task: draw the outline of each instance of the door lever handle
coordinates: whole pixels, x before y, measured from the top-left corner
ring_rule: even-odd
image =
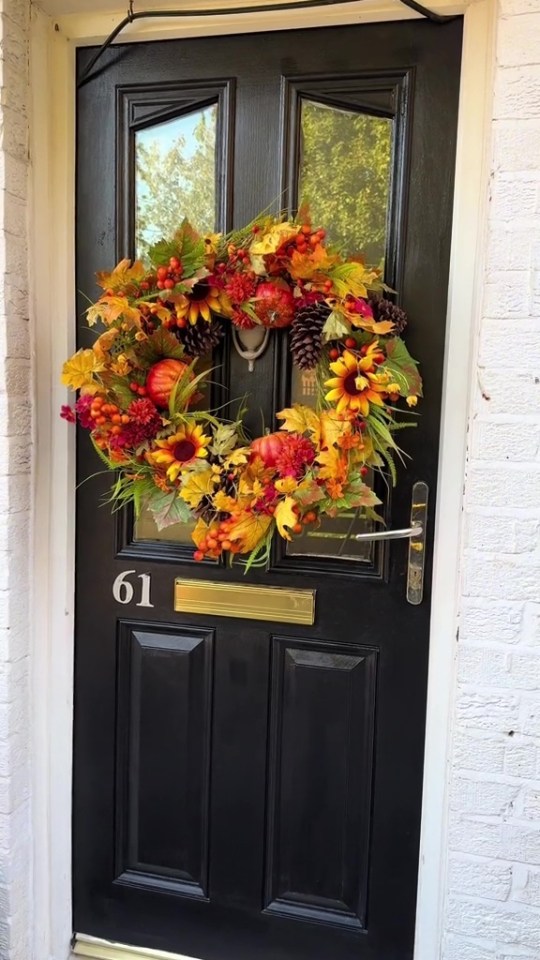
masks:
[[[418,524],[407,528],[384,531],[379,531],[361,534],[357,534],[354,539],[358,541],[367,540],[371,541],[375,540],[379,541],[384,540],[392,540],[412,538],[417,538],[423,533],[423,529],[422,525]]]
[[[405,539],[409,539],[407,573],[406,599],[410,604],[417,605],[421,603],[423,598],[425,543],[429,489],[427,484],[421,480],[413,484],[410,518],[410,526],[406,528],[357,534],[354,539],[358,541],[381,541]]]

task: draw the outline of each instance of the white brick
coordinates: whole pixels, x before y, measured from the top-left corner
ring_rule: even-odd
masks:
[[[512,893],[512,899],[525,903],[540,909],[540,870],[534,870],[522,868],[523,874],[523,879],[518,883],[514,882]]]
[[[509,224],[507,228],[502,229],[499,223],[490,232],[487,249],[486,266],[488,276],[496,277],[502,268],[507,271],[522,270],[532,264],[531,233],[530,227],[524,225],[518,228],[515,224]]]
[[[502,414],[506,415],[518,412],[529,417],[534,414],[540,416],[540,378],[534,370],[524,369],[522,373],[515,371],[501,375],[500,368],[479,368],[478,375],[479,384],[484,399],[483,412],[491,414]]]
[[[494,155],[494,169],[505,172],[532,171],[537,171],[537,158],[540,152],[540,120],[500,120],[493,123]]]
[[[522,623],[522,638],[524,643],[528,645],[536,645],[540,644],[540,603],[527,603],[525,607]]]
[[[475,599],[463,598],[461,608],[459,636],[461,642],[478,643],[482,642],[517,643],[522,636],[525,605],[521,602],[497,601],[487,601],[482,602]]]
[[[540,914],[526,913],[518,907],[507,905],[494,911],[490,905],[477,902],[470,902],[460,899],[454,899],[449,901],[448,916],[449,928],[458,933],[472,936],[490,938],[508,944],[520,944],[533,948],[540,948]]]
[[[469,515],[467,517],[467,539],[474,544],[476,550],[497,553],[521,553],[534,551],[539,543],[540,521],[523,519],[516,520],[506,517],[499,517],[491,514],[481,515]]]
[[[516,742],[511,740],[506,744],[504,760],[504,771],[506,775],[522,779],[536,779],[537,775],[538,765],[540,761],[540,752],[535,743],[529,741],[521,742]]]
[[[453,762],[456,769],[493,774],[504,772],[504,765],[506,742],[502,739],[474,736],[463,730],[459,730],[455,733],[452,750]],[[534,777],[536,770],[536,752],[534,758]]]
[[[498,71],[495,84],[494,117],[500,119],[513,119],[518,115],[522,118],[533,118],[540,117],[540,71],[537,65],[529,65],[521,64],[517,66]]]
[[[524,699],[522,706],[522,714],[520,722],[521,732],[529,736],[540,737],[540,699]]]
[[[494,175],[491,187],[490,201],[491,229],[492,235],[496,229],[506,230],[505,224],[509,224],[513,227],[522,220],[529,221],[538,213],[538,192],[539,176],[536,170],[518,177],[514,174],[499,172]]]
[[[480,553],[476,555],[470,553],[468,559],[467,566],[464,575],[464,583],[463,588],[465,595],[498,599],[506,594],[510,600],[535,600],[538,595],[538,586],[540,575],[540,564],[520,557],[508,555],[503,558],[488,558]]]
[[[533,790],[527,792],[524,797],[523,804],[523,818],[540,822],[540,790]]]
[[[468,938],[467,939],[450,934],[443,945],[443,951],[442,960],[498,960],[495,953],[495,948],[491,949],[483,945],[476,943]]]
[[[497,49],[497,59],[499,66],[519,66],[529,64],[540,64],[540,11],[515,17],[503,18],[499,22]],[[499,74],[505,72],[498,70]]]
[[[503,783],[472,779],[460,776],[454,776],[451,789],[450,804],[452,809],[468,814],[488,816],[512,813],[519,791],[519,787]]]
[[[494,507],[517,507],[522,510],[529,509],[538,511],[540,507],[540,465],[527,467],[514,467],[510,464],[478,465],[474,464],[470,468],[467,481],[467,506],[471,508],[476,505]],[[538,393],[540,399],[540,387],[537,387]]]
[[[461,680],[465,683],[472,685],[482,684],[488,686],[507,688],[516,688],[524,690],[533,690],[540,689],[540,657],[534,652],[502,651],[483,646],[461,645],[458,661],[458,673]]]
[[[487,318],[500,318],[505,320],[520,319],[529,315],[529,273],[524,269],[505,272],[501,274],[500,270],[489,277],[484,289],[484,313]],[[509,322],[509,333],[513,330]]]
[[[459,694],[455,710],[457,722],[471,729],[500,731],[505,733],[518,727],[520,712],[520,698],[508,693],[482,693],[466,691]]]
[[[498,368],[508,371],[508,356],[509,342],[512,335],[507,320],[485,320],[481,333],[479,356],[479,364],[484,368]],[[537,324],[535,320],[520,318],[519,323],[519,368],[538,372],[540,368],[540,348]],[[516,433],[519,425],[515,422],[514,426]]]
[[[503,901],[508,898],[512,883],[512,870],[510,865],[494,861],[453,856],[449,861],[448,882],[450,892],[464,896],[469,895]]]

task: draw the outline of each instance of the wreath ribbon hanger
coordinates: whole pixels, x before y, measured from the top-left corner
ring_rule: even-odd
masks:
[[[221,7],[203,10],[184,9],[180,10],[154,10],[135,12],[134,7],[134,0],[129,0],[129,5],[125,18],[116,26],[91,59],[83,71],[77,82],[78,89],[91,78],[94,68],[105,52],[128,26],[138,20],[164,18],[191,18],[215,16],[234,16],[242,14],[268,12],[269,9],[280,11],[304,9],[313,9],[332,6],[343,6],[347,4],[363,2],[363,0],[301,0],[301,2],[292,2],[288,0],[274,4],[270,9],[267,3],[258,3],[245,7],[228,9]],[[433,23],[443,25],[458,19],[457,15],[443,15],[431,10],[414,0],[397,0],[402,4]]]

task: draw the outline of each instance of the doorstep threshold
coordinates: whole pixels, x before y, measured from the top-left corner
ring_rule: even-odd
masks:
[[[183,955],[170,952],[139,947],[109,941],[87,935],[77,934],[74,939],[72,950],[72,958],[84,957],[93,960],[194,960]]]

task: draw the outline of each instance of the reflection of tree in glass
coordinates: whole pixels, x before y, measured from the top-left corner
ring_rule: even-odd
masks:
[[[172,141],[166,141],[163,133],[156,135],[157,131],[166,129],[165,125],[136,138],[136,157],[137,210],[136,217],[136,248],[138,256],[145,256],[150,245],[163,237],[172,235],[185,216],[202,232],[215,230],[216,212],[215,172],[216,108],[211,107],[203,111],[196,122],[192,115],[170,124],[174,132],[180,131]]]
[[[302,147],[299,192],[300,202],[308,202],[314,223],[325,226],[329,239],[343,246],[345,254],[363,251],[369,263],[378,264],[384,258],[386,241],[386,220],[390,186],[392,142],[392,120],[354,113],[304,101],[302,107]]]

